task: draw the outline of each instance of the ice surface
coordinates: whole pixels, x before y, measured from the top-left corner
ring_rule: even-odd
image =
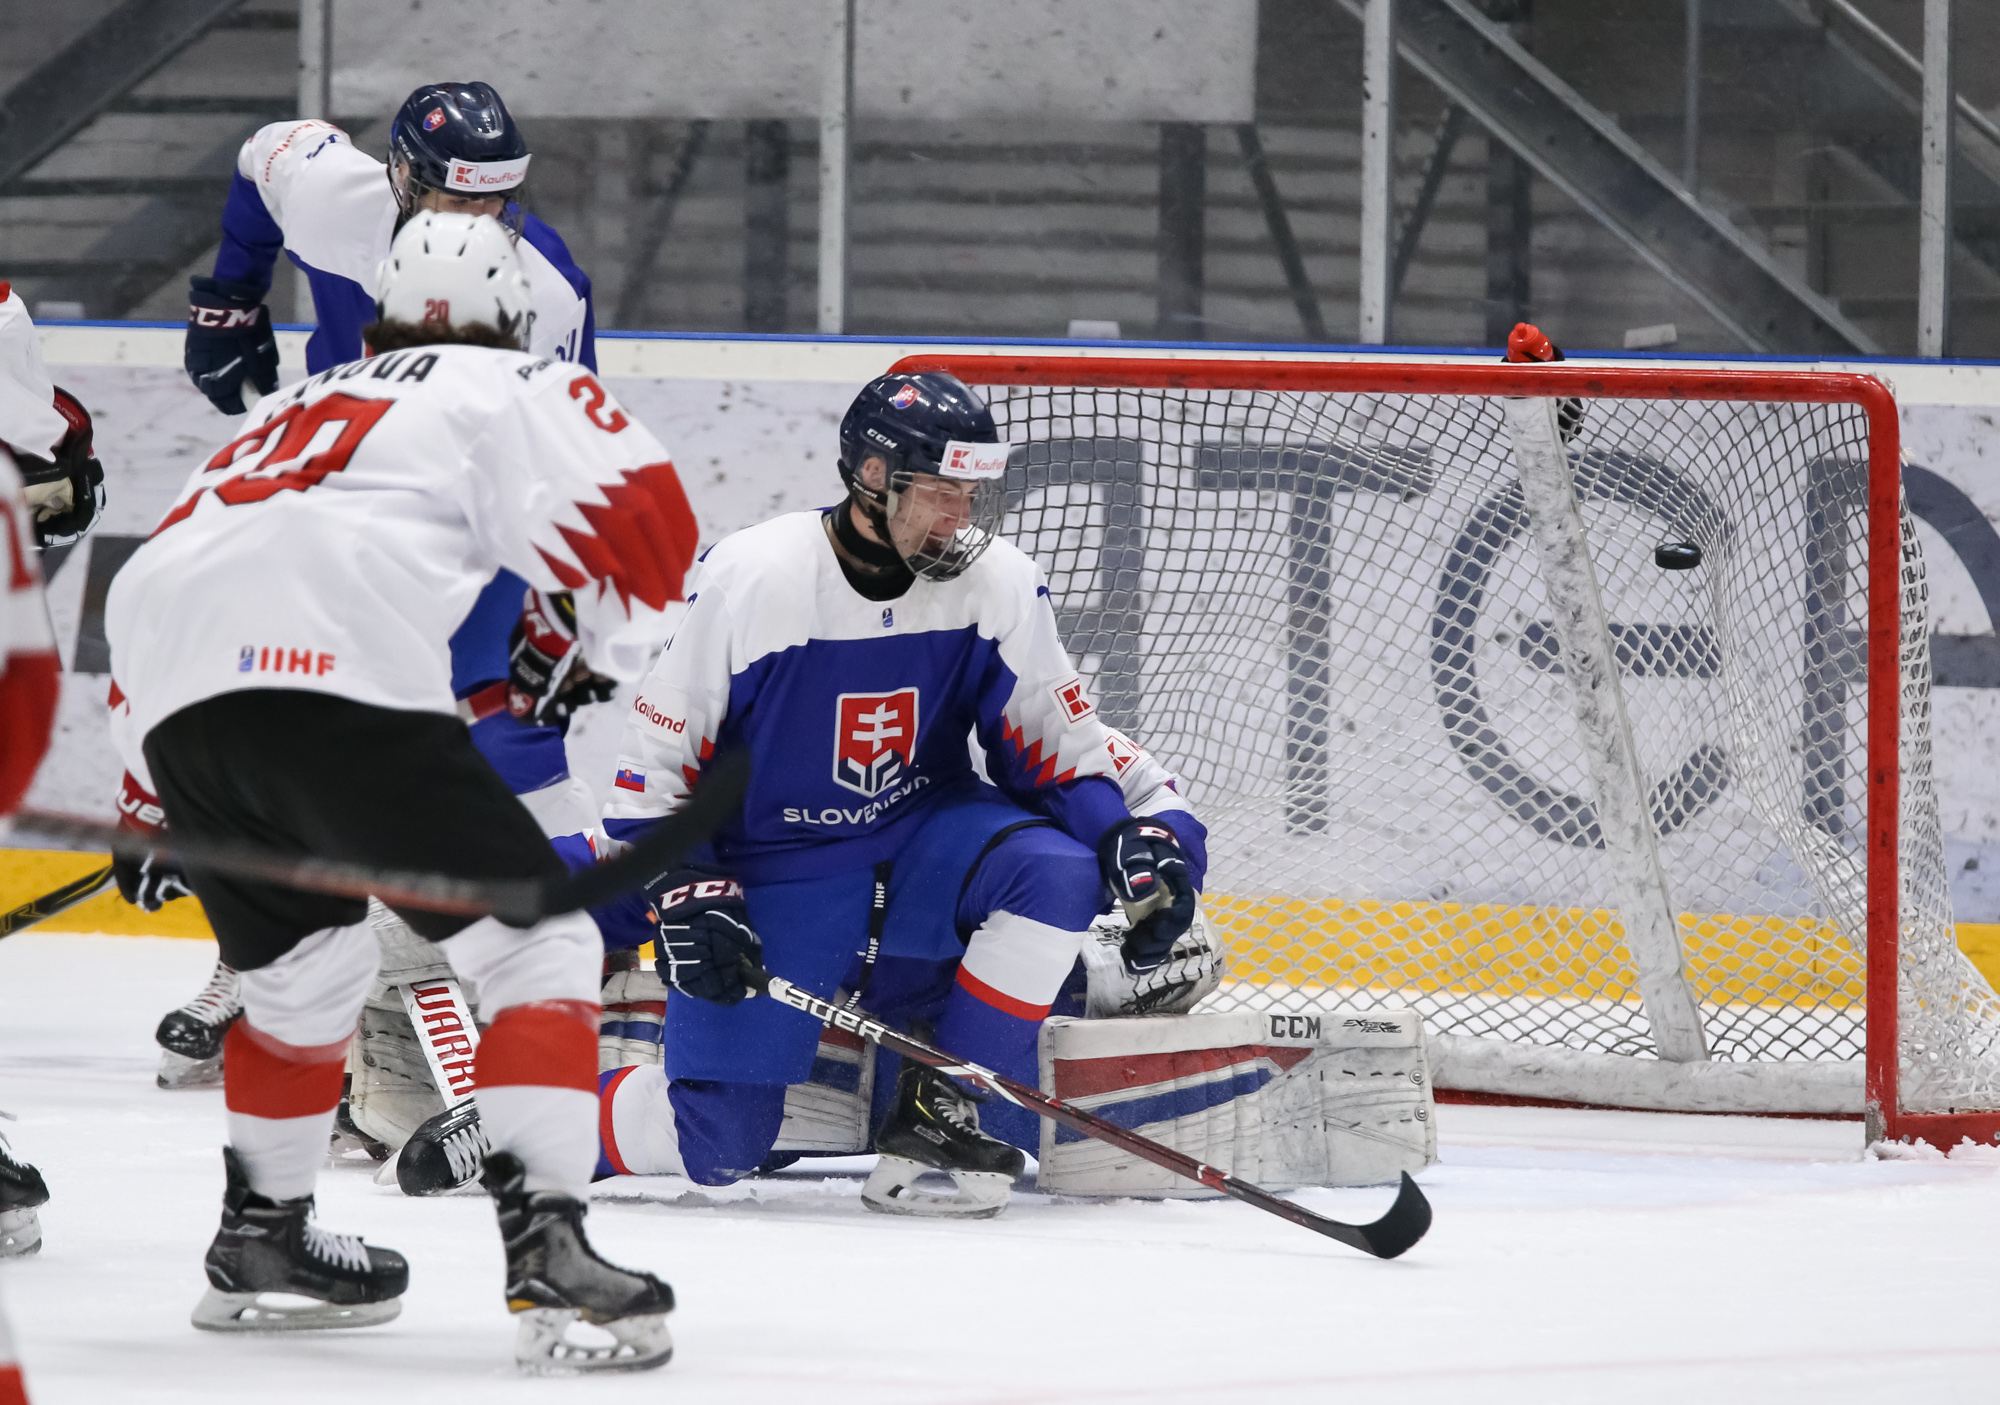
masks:
[[[858,1160],[717,1191],[666,1178],[621,1178],[598,1186],[589,1224],[609,1255],[668,1275],[684,1304],[672,1319],[680,1354],[662,1373],[589,1381],[530,1381],[513,1376],[491,1214],[479,1196],[412,1201],[355,1169],[329,1169],[319,1184],[325,1222],[405,1251],[414,1271],[403,1317],[381,1328],[263,1340],[195,1333],[188,1325],[220,1189],[221,1094],[154,1090],[151,1031],[160,1014],[201,987],[214,953],[205,943],[30,934],[0,942],[0,1105],[21,1118],[6,1130],[51,1182],[44,1253],[0,1270],[36,1405],[94,1402],[552,1401],[1010,1405],[1015,1402],[1387,1400],[1400,1405],[1602,1402],[1991,1401],[2000,1388],[2000,1165],[1991,1159],[1865,1160],[1857,1123],[1441,1107],[1441,1163],[1421,1178],[1437,1209],[1436,1229],[1405,1260],[1380,1264],[1235,1203],[1094,1204],[1023,1195],[1000,1220],[956,1225],[883,1218],[862,1211]],[[1315,1208],[1353,1220],[1380,1212],[1386,1190],[1303,1192]]]

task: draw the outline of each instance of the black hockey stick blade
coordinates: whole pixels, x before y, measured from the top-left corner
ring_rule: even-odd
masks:
[[[44,921],[94,896],[113,882],[113,868],[105,865],[29,902],[0,915],[0,937],[8,936]]]
[[[1236,1199],[1361,1251],[1385,1259],[1400,1256],[1425,1236],[1433,1218],[1429,1202],[1412,1178],[1404,1172],[1396,1200],[1387,1213],[1371,1224],[1355,1225],[1325,1217],[1098,1116],[901,1033],[863,1013],[815,996],[743,959],[745,977],[752,990],[895,1053],[983,1089],[1007,1101]]]
[[[1403,1172],[1396,1200],[1384,1215],[1368,1225],[1349,1226],[1321,1217],[1323,1224],[1353,1230],[1353,1238],[1331,1232],[1317,1225],[1309,1226],[1380,1258],[1389,1259],[1398,1257],[1422,1239],[1431,1226],[1433,1215],[1430,1203],[1410,1174]]]

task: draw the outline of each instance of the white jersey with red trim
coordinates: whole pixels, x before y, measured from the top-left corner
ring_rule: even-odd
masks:
[[[269,124],[255,132],[239,150],[237,173],[254,186],[268,213],[283,233],[286,247],[312,268],[344,278],[372,292],[379,267],[390,253],[398,211],[384,164],[354,147],[346,132],[328,122],[308,119]],[[531,288],[528,350],[535,355],[579,361],[589,308],[565,274],[528,238],[515,245]]]
[[[11,812],[24,794],[47,747],[55,710],[60,666],[48,612],[43,599],[38,557],[21,477],[9,452],[0,448],[0,678],[0,814]]]
[[[51,458],[71,426],[53,404],[54,388],[40,351],[39,336],[21,298],[4,282],[0,282],[0,443],[39,458]]]
[[[180,708],[218,694],[252,688],[310,689],[392,709],[455,713],[446,643],[497,569],[511,570],[539,589],[573,592],[585,656],[592,668],[624,681],[637,677],[664,635],[697,541],[694,520],[666,450],[587,371],[524,353],[454,345],[396,352],[334,368],[261,400],[243,432],[195,472],[153,535],[116,576],[106,607],[115,711],[129,711],[114,730],[128,767],[145,782],[139,746],[152,726]]]
[[[847,583],[818,511],[785,515],[729,537],[706,553],[674,638],[633,698],[606,815],[606,836],[625,841],[644,823],[680,806],[715,749],[748,749],[753,773],[742,816],[717,834],[716,855],[747,882],[779,874],[801,877],[880,860],[898,849],[913,817],[974,782],[973,739],[983,751],[985,776],[1017,802],[1051,818],[1088,846],[1128,814],[1185,808],[1167,772],[1145,752],[1103,723],[1061,640],[1039,566],[1015,547],[996,541],[963,575],[943,583],[919,579],[894,601],[869,601]]]

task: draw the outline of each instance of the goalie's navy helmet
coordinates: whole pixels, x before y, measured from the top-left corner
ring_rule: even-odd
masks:
[[[390,180],[395,184],[398,164],[408,167],[407,183],[396,187],[399,204],[407,211],[414,206],[417,185],[464,198],[513,197],[525,180],[530,154],[524,138],[497,92],[485,82],[446,82],[421,86],[411,93],[396,114],[390,130]]]
[[[883,375],[865,386],[844,417],[840,431],[840,473],[854,500],[887,531],[888,537],[915,575],[943,581],[962,573],[990,544],[1003,511],[1006,456],[989,409],[977,394],[952,375],[941,372]],[[870,458],[880,458],[889,469],[880,488],[862,481],[863,467]]]

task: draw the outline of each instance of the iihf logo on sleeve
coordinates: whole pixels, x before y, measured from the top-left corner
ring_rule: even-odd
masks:
[[[833,771],[834,782],[865,797],[874,797],[900,780],[906,767],[913,763],[915,742],[918,729],[919,691],[914,686],[889,693],[843,694],[837,697],[836,736]]]

